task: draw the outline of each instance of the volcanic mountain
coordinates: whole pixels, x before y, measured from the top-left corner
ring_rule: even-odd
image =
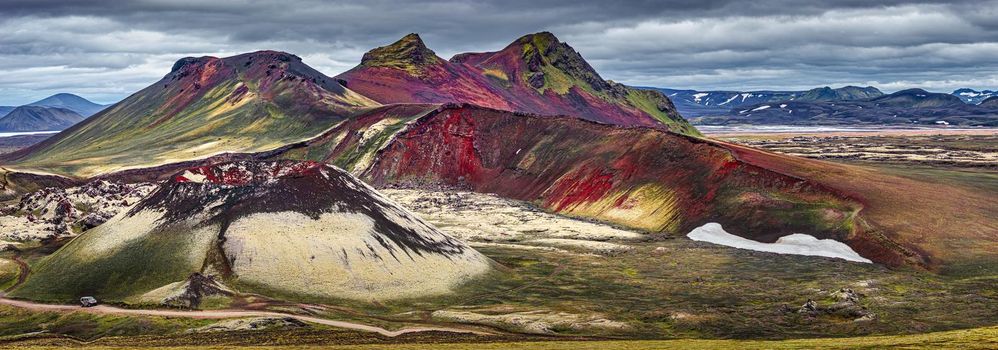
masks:
[[[226,58],[206,57],[180,59],[163,79],[46,141],[6,157],[8,161],[61,173],[86,176],[127,167],[153,166],[183,160],[202,158],[221,152],[254,152],[267,150],[312,137],[364,108],[379,104],[342,86],[334,80],[305,65],[299,57],[284,52],[260,51]]]
[[[27,106],[33,106],[54,107],[68,109],[84,117],[88,117],[100,111],[108,106],[105,105],[97,104],[77,95],[66,93],[59,93],[29,104]]]
[[[188,286],[209,284],[224,294],[232,291],[360,300],[385,300],[443,294],[456,286],[491,269],[491,261],[462,242],[444,234],[384,197],[357,179],[334,167],[317,162],[236,162],[189,169],[176,174],[158,190],[107,223],[85,233],[36,265],[29,279],[12,295],[45,300],[66,300],[83,295],[94,295],[101,299],[134,302],[171,302],[191,292]]]
[[[498,52],[458,54],[448,61],[439,57],[422,42],[418,35],[410,34],[390,45],[374,49],[365,54],[360,65],[336,77],[347,86],[381,103],[468,103],[491,108],[544,115],[567,115],[600,122],[628,126],[664,126],[677,133],[698,134],[676,111],[670,100],[658,92],[631,88],[602,78],[572,47],[560,41],[550,33],[545,32],[523,36]]]
[[[866,87],[848,86],[836,89],[827,87],[817,88],[805,92],[793,100],[800,101],[840,101],[863,100],[879,97],[885,95],[878,89],[871,86]]]
[[[707,222],[719,222],[740,236],[768,243],[793,232],[845,242],[862,256],[887,265],[909,264],[931,268],[988,255],[986,247],[998,243],[987,226],[993,219],[992,200],[986,195],[946,184],[917,181],[865,168],[770,154],[741,146],[668,133],[653,129],[614,126],[567,117],[551,117],[508,112],[469,105],[406,105],[388,105],[357,117],[312,140],[259,156],[264,158],[307,159],[337,164],[376,186],[394,187],[459,188],[527,201],[556,213],[605,221],[650,232],[682,234]],[[964,241],[977,242],[974,249],[959,248]],[[953,225],[972,227],[965,231],[950,230]],[[938,193],[959,194],[941,197]]]
[[[85,117],[69,109],[54,107],[28,106],[22,106],[14,109],[5,116],[0,117],[0,132],[54,131],[65,129],[85,119]]]
[[[998,96],[992,96],[982,101],[978,106],[987,108],[991,108],[998,109]]]
[[[950,94],[938,93],[933,93],[920,89],[909,89],[900,91],[869,100],[871,102],[879,106],[884,106],[910,108],[927,108],[942,107],[961,106],[966,104],[958,97]]]

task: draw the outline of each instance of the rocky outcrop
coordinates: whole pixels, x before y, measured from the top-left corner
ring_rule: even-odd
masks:
[[[228,332],[235,331],[252,331],[265,330],[286,329],[309,328],[308,324],[295,318],[289,317],[260,317],[258,318],[253,318],[221,321],[210,325],[189,330],[188,333]]]
[[[63,188],[49,187],[24,195],[18,203],[4,208],[0,217],[0,240],[23,242],[39,241],[58,237],[69,236],[97,227],[121,212],[129,208],[151,192],[157,185],[147,183],[127,184],[98,180],[76,187]]]
[[[410,33],[391,45],[376,48],[364,54],[361,61],[361,65],[376,67],[388,67],[401,69],[416,74],[421,73],[421,67],[441,62],[443,61],[431,50],[427,48],[419,36],[414,33]]]
[[[164,287],[145,294],[142,298],[144,301],[157,303],[162,305],[192,309],[197,309],[201,304],[203,299],[207,297],[217,296],[222,297],[231,297],[237,293],[215,280],[215,276],[206,276],[196,272],[190,275],[186,281],[171,284]]]
[[[835,292],[830,293],[830,297],[837,301],[830,303],[820,304],[814,300],[809,299],[795,312],[810,318],[823,317],[833,317],[850,319],[856,322],[870,321],[876,319],[876,315],[863,306],[860,301],[862,296],[853,290],[848,288],[843,288]]]

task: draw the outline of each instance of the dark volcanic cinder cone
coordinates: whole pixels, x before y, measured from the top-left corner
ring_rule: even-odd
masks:
[[[414,297],[447,293],[451,288],[490,269],[490,260],[460,241],[446,235],[385,198],[360,181],[341,170],[323,163],[282,161],[228,163],[184,170],[131,210],[86,233],[40,263],[28,281],[17,291],[17,295],[60,300],[91,294],[105,299],[161,303],[187,291],[182,288],[193,272],[212,277],[237,291],[283,296],[338,299],[381,300]]]

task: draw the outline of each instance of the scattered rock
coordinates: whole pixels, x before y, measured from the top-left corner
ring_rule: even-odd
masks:
[[[431,313],[433,318],[452,322],[472,323],[481,324],[521,332],[536,334],[554,334],[557,330],[590,331],[603,329],[622,329],[630,327],[625,323],[610,320],[597,315],[582,315],[563,312],[543,311],[510,312],[499,314],[488,314],[476,312],[442,310]],[[497,310],[489,310],[490,313]]]
[[[305,328],[310,326],[307,323],[291,317],[263,317],[256,318],[229,320],[223,321],[210,325],[189,330],[188,333],[222,332],[250,330],[284,329],[295,328]]]
[[[196,272],[190,275],[186,281],[172,283],[149,292],[143,295],[141,299],[146,302],[153,302],[168,306],[195,309],[199,306],[204,298],[210,296],[231,296],[236,293],[215,280],[215,276],[206,276]]]
[[[839,300],[839,301],[827,306],[822,306],[811,298],[797,310],[797,313],[815,317],[823,315],[832,316],[843,318],[851,318],[857,322],[874,320],[876,316],[859,303],[862,295],[849,288],[843,288],[835,292],[831,293],[831,296]]]
[[[11,205],[0,210],[0,239],[21,242],[39,241],[66,236],[91,229],[105,222],[150,193],[157,185],[149,183],[125,184],[98,180],[77,187],[63,188],[51,187],[42,189],[23,196],[17,204]]]
[[[812,299],[808,299],[797,311],[797,313],[810,315],[811,316],[816,316],[819,311],[819,307],[817,303]]]
[[[844,302],[849,302],[856,303],[859,301],[860,295],[858,294],[850,288],[843,288],[833,294],[833,296]]]

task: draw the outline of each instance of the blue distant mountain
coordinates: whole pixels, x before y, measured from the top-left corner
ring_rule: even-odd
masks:
[[[88,117],[102,110],[108,106],[95,103],[77,95],[66,93],[59,93],[38,101],[26,105],[30,106],[53,107],[68,109],[77,113],[85,117]]]
[[[867,99],[882,96],[882,92],[874,87],[865,87],[847,86],[840,88],[823,87],[804,91],[772,91],[768,90],[756,91],[710,91],[680,90],[664,88],[650,88],[661,92],[670,98],[681,115],[688,118],[709,115],[728,114],[731,110],[746,106],[785,101],[826,101]]]
[[[968,104],[979,104],[988,98],[998,96],[998,91],[989,90],[977,91],[973,89],[965,88],[961,88],[953,91],[952,95],[959,97],[962,101]]]
[[[98,104],[76,95],[65,93],[60,93],[23,106],[0,106],[0,131],[7,132],[56,131],[65,129],[104,109],[106,105]]]
[[[959,95],[963,88],[951,94],[929,92],[922,89],[911,89],[885,94],[873,87],[860,87],[849,86],[837,89],[826,87],[803,91],[702,91],[655,88],[670,97],[680,113],[694,124],[711,125],[745,124],[754,125],[925,125],[998,126],[998,99],[979,105],[965,103],[965,98],[984,96],[987,92],[974,92],[970,94]]]

